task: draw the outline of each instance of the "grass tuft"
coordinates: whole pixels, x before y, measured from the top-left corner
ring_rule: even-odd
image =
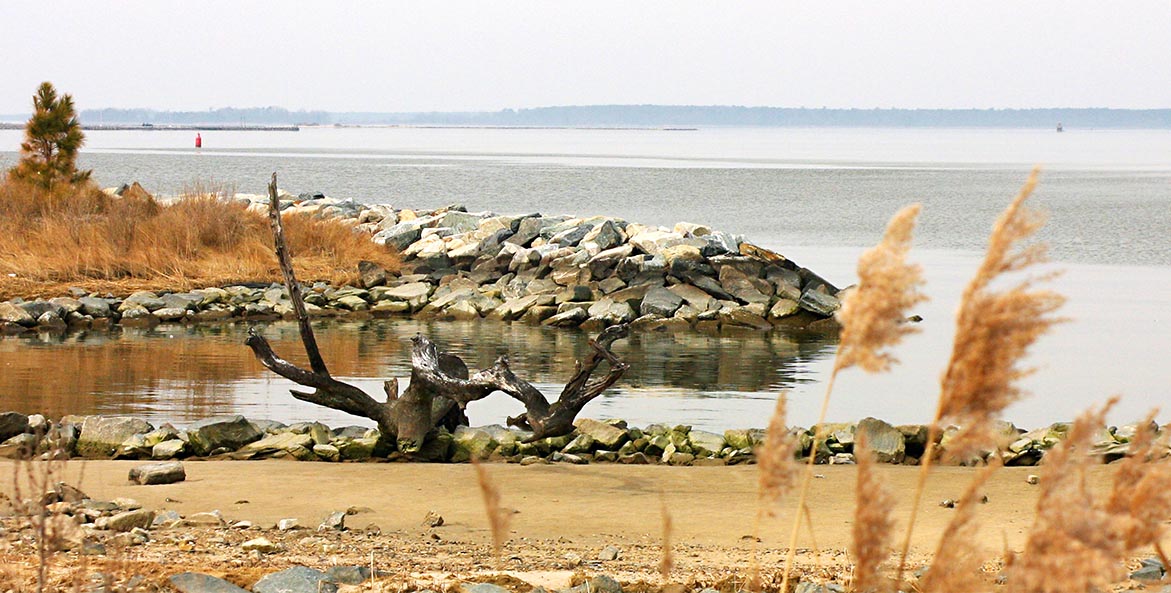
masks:
[[[124,197],[111,196],[90,185],[47,190],[11,181],[0,184],[0,298],[61,295],[72,285],[99,292],[127,293],[139,290],[178,290],[252,282],[280,281],[281,277],[273,252],[270,230],[265,216],[232,199],[228,192],[190,192],[165,205],[144,192],[130,192]],[[299,276],[306,281],[322,280],[337,284],[356,281],[358,260],[371,260],[393,271],[398,265],[397,256],[370,241],[370,236],[341,221],[295,215],[286,217],[286,229]]]

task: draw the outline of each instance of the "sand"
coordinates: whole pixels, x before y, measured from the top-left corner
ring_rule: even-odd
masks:
[[[289,565],[374,564],[407,580],[464,578],[493,572],[497,566],[491,550],[491,537],[473,468],[469,465],[385,463],[336,464],[269,460],[265,461],[187,461],[187,481],[170,485],[138,486],[126,481],[132,461],[71,461],[65,479],[96,499],[131,497],[151,509],[173,509],[184,515],[219,509],[229,521],[248,520],[256,526],[250,529],[187,528],[155,531],[151,544],[126,549],[121,556],[153,567],[142,571],[159,575],[189,568],[229,576],[241,582]],[[662,553],[664,506],[672,522],[673,581],[710,583],[747,574],[754,548],[760,549],[766,573],[775,573],[783,557],[795,500],[784,500],[775,519],[763,520],[755,542],[756,466],[716,467],[635,466],[600,464],[586,466],[489,464],[485,466],[501,493],[502,505],[514,510],[501,567],[529,582],[562,587],[574,573],[608,574],[625,581],[662,582],[657,572]],[[801,572],[839,576],[847,571],[856,471],[853,466],[817,466],[810,497],[814,539],[806,529],[799,543]],[[990,479],[980,511],[983,526],[979,541],[992,558],[1023,547],[1040,488],[1025,481],[1038,468],[1003,468]],[[925,562],[955,511],[938,503],[959,497],[975,470],[941,466],[930,476],[913,542],[915,564]],[[905,525],[918,467],[884,466],[879,469],[897,500],[897,524]],[[354,507],[370,509],[347,517],[348,533],[317,534],[312,531],[326,514]],[[258,559],[239,550],[239,542],[261,536],[285,545],[289,551]],[[296,518],[310,530],[279,532],[272,528],[279,519]],[[1095,487],[1108,488],[1110,471],[1104,466],[1091,472]],[[606,545],[621,549],[620,559],[608,562],[596,560]],[[444,525],[430,529],[421,523],[430,510],[444,517]],[[381,533],[372,536],[362,529],[375,524]],[[14,464],[3,462],[0,471],[13,474]],[[12,493],[11,479],[0,491]]]

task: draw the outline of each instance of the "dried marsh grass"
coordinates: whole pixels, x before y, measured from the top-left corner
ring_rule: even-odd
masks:
[[[501,497],[499,491],[486,470],[481,463],[473,460],[472,464],[476,472],[478,485],[483,499],[493,542],[493,548],[498,568],[501,562],[503,547],[507,540],[512,514],[511,510],[501,506]]]
[[[949,443],[949,450],[961,458],[986,449],[994,441],[993,422],[1006,407],[1023,397],[1017,382],[1034,371],[1020,365],[1034,341],[1062,320],[1054,316],[1065,300],[1063,296],[1036,286],[1053,276],[1025,277],[1007,288],[997,290],[996,283],[1005,281],[1005,276],[1047,261],[1044,243],[1023,244],[1043,226],[1044,216],[1024,204],[1037,184],[1038,170],[1034,169],[1021,191],[994,224],[986,254],[976,274],[964,290],[957,318],[953,350],[941,382],[942,388],[935,423],[946,422],[961,425],[961,430]]]
[[[835,316],[842,326],[835,368],[844,369],[856,365],[868,372],[882,372],[898,361],[888,349],[898,344],[904,337],[919,331],[914,325],[906,322],[906,317],[913,307],[928,300],[921,290],[923,283],[921,266],[906,263],[906,257],[910,249],[913,229],[921,207],[918,203],[904,208],[894,215],[889,223],[882,241],[875,247],[863,253],[857,267],[859,281]]]
[[[890,590],[890,583],[881,572],[882,564],[890,557],[892,538],[894,531],[893,509],[895,501],[886,485],[876,472],[877,461],[863,435],[855,445],[857,466],[856,503],[853,523],[851,552],[855,561],[853,583],[855,591],[880,593]]]
[[[972,590],[978,580],[984,552],[976,543],[979,526],[977,513],[984,485],[1000,466],[996,461],[979,470],[968,485],[938,543],[929,570],[921,583],[920,590],[926,593],[951,593],[957,591]]]
[[[936,413],[929,426],[929,435],[917,486],[912,499],[912,510],[901,548],[897,579],[901,581],[926,480],[934,459],[942,421],[957,424],[962,428],[948,443],[948,455],[957,459],[970,458],[999,447],[995,422],[1006,407],[1024,395],[1016,383],[1033,371],[1020,366],[1031,345],[1061,320],[1054,315],[1064,302],[1064,296],[1036,287],[1053,275],[1027,276],[1013,284],[1006,275],[1023,271],[1046,260],[1046,247],[1043,243],[1024,244],[1043,226],[1044,216],[1025,205],[1037,183],[1039,169],[1035,168],[1018,194],[994,224],[985,256],[975,275],[964,290],[959,307],[952,353],[941,380],[941,388]],[[1010,281],[1008,288],[998,287]]]
[[[822,401],[810,454],[801,482],[798,509],[805,507],[819,443],[825,439],[825,421],[835,380],[840,371],[856,365],[869,372],[884,372],[898,360],[888,351],[905,337],[918,330],[905,322],[911,307],[927,300],[921,291],[923,283],[921,267],[906,262],[920,206],[915,204],[904,208],[893,216],[880,243],[862,255],[857,268],[859,281],[844,302],[836,317],[842,328],[834,364]],[[798,511],[792,525],[781,588],[787,592],[803,515]]]
[[[170,204],[162,204],[147,195],[110,196],[90,185],[45,190],[13,182],[0,183],[0,298],[59,295],[70,285],[96,291],[124,293],[144,289],[186,289],[251,281],[279,281],[281,277],[272,249],[271,235],[265,216],[229,199],[227,192],[191,193]],[[356,263],[366,258],[391,269],[397,269],[397,257],[344,222],[300,216],[285,217],[287,233],[301,279],[347,283],[357,279]]]

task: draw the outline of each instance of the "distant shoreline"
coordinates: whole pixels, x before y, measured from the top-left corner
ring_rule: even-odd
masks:
[[[131,126],[153,125],[196,126],[221,125],[229,126],[384,125],[525,128],[606,128],[785,127],[1031,128],[1056,130],[1059,124],[1066,129],[1171,129],[1171,108],[1145,109],[1079,108],[971,109],[925,109],[883,108],[861,109],[785,107],[753,107],[730,105],[568,105],[491,111],[433,112],[345,112],[318,110],[290,110],[280,107],[225,108],[202,111],[106,108],[80,111],[82,125]],[[0,121],[24,122],[29,114],[0,114]]]

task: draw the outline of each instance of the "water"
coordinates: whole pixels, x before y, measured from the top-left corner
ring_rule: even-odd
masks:
[[[1171,307],[1171,132],[1159,131],[870,130],[714,129],[691,132],[646,130],[310,129],[295,133],[215,133],[197,153],[188,132],[92,132],[82,162],[104,186],[137,179],[150,189],[175,194],[196,180],[231,185],[242,192],[259,193],[274,169],[290,192],[319,191],[335,196],[423,209],[458,202],[475,211],[607,214],[664,226],[684,219],[743,234],[844,285],[853,282],[853,263],[862,248],[876,242],[889,215],[910,200],[925,203],[914,256],[924,265],[933,301],[921,307],[923,333],[908,340],[897,352],[904,363],[886,376],[872,377],[849,371],[841,378],[830,415],[843,420],[872,415],[900,423],[928,420],[952,338],[951,319],[963,285],[974,269],[992,221],[1016,191],[1033,162],[1047,165],[1035,201],[1051,215],[1043,236],[1065,273],[1057,287],[1071,299],[1064,312],[1071,320],[1041,342],[1030,362],[1040,367],[1024,384],[1034,396],[1011,409],[1008,417],[1028,427],[1068,418],[1114,392],[1124,396],[1112,419],[1125,422],[1171,400],[1171,373],[1164,361],[1171,345],[1167,314]],[[238,328],[167,329],[68,339],[0,338],[0,408],[86,412],[135,412],[157,419],[186,419],[230,411],[287,420],[318,418],[348,424],[352,419],[291,399],[286,384],[251,361]],[[625,417],[634,422],[681,422],[712,429],[763,425],[778,389],[790,390],[794,421],[813,421],[834,348],[823,336],[653,336],[634,339],[620,347],[635,365],[628,378],[585,410],[587,415]],[[518,372],[555,394],[585,345],[582,335],[520,326],[373,322],[322,328],[323,341],[338,344],[326,357],[348,377],[405,376],[404,339],[421,329],[481,367],[504,350],[512,353]],[[521,408],[499,393],[471,407],[473,423],[498,422]],[[0,131],[0,150],[15,150],[20,133]],[[71,367],[87,379],[71,382],[46,371]],[[0,152],[0,164],[12,163],[14,152]],[[365,381],[370,391],[380,392],[378,381]],[[297,352],[295,341],[280,350]]]

